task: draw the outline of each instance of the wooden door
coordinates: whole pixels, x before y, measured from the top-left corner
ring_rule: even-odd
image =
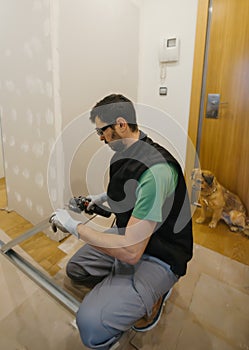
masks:
[[[200,135],[200,151],[199,156],[201,168],[211,170],[217,177],[220,182],[226,187],[239,195],[249,211],[249,0],[212,0],[212,5],[210,34],[205,92],[204,114],[201,117],[202,127]],[[220,94],[220,100],[221,102],[217,119],[211,119],[206,117],[206,107],[208,94]],[[192,141],[196,141],[197,136],[193,130],[196,125],[196,116],[190,115],[190,137],[192,135]],[[192,113],[197,109],[196,104],[193,99],[193,85],[192,92],[192,103],[191,107]],[[201,56],[199,51],[195,57],[195,65]],[[200,0],[200,3],[208,3],[204,0]],[[192,84],[197,84],[194,80]]]

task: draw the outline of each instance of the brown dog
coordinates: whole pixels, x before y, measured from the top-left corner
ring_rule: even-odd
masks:
[[[201,206],[201,212],[200,216],[196,219],[196,223],[202,223],[206,220],[207,214],[207,210],[211,209],[212,213],[212,217],[208,227],[215,228],[219,220],[222,219],[226,222],[232,231],[243,231],[247,235],[249,235],[247,231],[249,228],[247,224],[246,209],[239,197],[223,187],[217,180],[216,178],[210,171],[197,168],[192,170],[191,178],[193,182],[192,188],[196,191],[200,191],[200,195],[199,202]]]

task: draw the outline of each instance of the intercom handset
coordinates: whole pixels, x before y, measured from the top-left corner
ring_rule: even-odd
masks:
[[[171,36],[167,38],[163,38],[160,44],[159,59],[160,63],[175,62],[179,60],[179,38],[176,36]]]

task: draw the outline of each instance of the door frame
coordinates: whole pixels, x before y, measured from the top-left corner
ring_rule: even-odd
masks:
[[[210,0],[198,0],[196,30],[195,45],[193,65],[192,84],[191,90],[190,109],[189,116],[188,135],[185,166],[185,174],[191,174],[191,170],[195,167],[198,167],[198,154],[193,154],[193,148],[198,151],[200,140],[199,142],[201,127],[200,113],[202,109],[201,109],[203,90],[203,83],[205,83],[204,75],[205,71],[205,56],[207,56],[208,26],[210,20],[209,15]],[[188,175],[186,180],[189,191],[191,194],[191,183]]]

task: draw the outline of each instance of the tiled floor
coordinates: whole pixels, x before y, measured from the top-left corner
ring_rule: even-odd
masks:
[[[0,348],[3,350],[59,350],[66,350],[70,349],[79,350],[83,348],[77,331],[71,323],[75,317],[67,311],[57,302],[21,272],[10,262],[4,256],[0,255],[1,284],[0,299]]]
[[[130,350],[134,349],[149,350],[236,350],[249,350],[249,266],[243,264],[201,246],[195,245],[193,258],[189,264],[188,274],[179,281],[166,305],[162,318],[156,328],[146,333],[129,333],[130,341],[120,346],[117,350]],[[71,325],[75,317],[60,304],[15,267],[6,257],[0,254],[0,281],[1,285],[0,294],[0,350],[47,350],[68,349],[81,350],[86,349],[81,343],[77,330]],[[70,254],[71,249],[75,248],[75,242],[69,240],[69,245],[61,247]]]

